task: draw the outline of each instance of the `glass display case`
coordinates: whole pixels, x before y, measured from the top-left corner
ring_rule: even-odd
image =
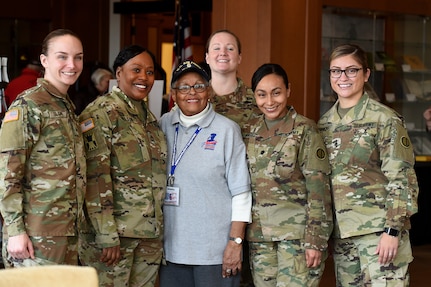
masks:
[[[431,104],[431,19],[425,16],[398,14],[352,9],[324,7],[322,17],[322,46],[320,111],[321,115],[329,109],[336,100],[336,96],[331,89],[328,74],[329,65],[328,58],[333,48],[341,43],[351,43],[359,45],[367,52],[371,74],[369,81],[375,90],[375,98],[394,109],[404,117],[414,148],[417,161],[431,161],[431,132],[427,132],[423,113]]]

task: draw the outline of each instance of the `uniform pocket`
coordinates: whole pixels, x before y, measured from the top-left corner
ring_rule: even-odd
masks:
[[[41,132],[41,140],[36,143],[33,149],[35,158],[35,162],[47,163],[55,167],[63,167],[67,168],[67,164],[75,157],[72,144],[74,141],[71,129],[67,129],[68,125],[70,125],[67,118],[59,117],[53,117],[55,118],[50,118]]]
[[[141,165],[151,160],[150,155],[148,151],[147,142],[145,139],[145,134],[143,134],[132,127],[130,127],[120,131],[120,135],[118,141],[113,143],[114,152],[116,153],[121,170],[125,171],[137,166]]]

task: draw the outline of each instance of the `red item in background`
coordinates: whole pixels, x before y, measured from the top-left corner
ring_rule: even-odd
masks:
[[[34,70],[29,68],[24,68],[19,76],[12,80],[7,86],[5,90],[6,102],[7,106],[9,107],[11,103],[15,100],[18,95],[25,90],[35,86],[37,82],[37,78],[41,76],[40,72]]]

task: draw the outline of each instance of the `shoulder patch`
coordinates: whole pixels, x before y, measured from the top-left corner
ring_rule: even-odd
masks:
[[[81,129],[83,133],[84,133],[94,128],[95,127],[94,123],[93,118],[89,118],[81,122]]]
[[[411,143],[410,142],[409,138],[405,136],[402,136],[400,139],[400,141],[401,145],[405,148],[410,148]]]
[[[319,147],[316,151],[316,155],[318,159],[322,160],[326,158],[326,151],[324,149],[320,148]]]
[[[98,148],[98,144],[96,138],[94,134],[94,132],[90,132],[92,133],[86,133],[84,136],[84,142],[86,146],[87,151],[93,151],[97,149]]]
[[[3,122],[8,122],[15,121],[19,119],[19,113],[18,109],[13,109],[8,111],[7,111],[4,117]]]

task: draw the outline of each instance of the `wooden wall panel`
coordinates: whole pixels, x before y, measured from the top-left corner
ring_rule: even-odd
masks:
[[[274,62],[283,66],[288,73],[292,86],[292,94],[290,102],[298,112],[315,120],[319,117],[320,74],[319,69],[320,65],[321,9],[321,0],[269,0],[265,1],[253,0],[240,0],[234,1],[222,0],[213,2],[213,30],[224,28],[232,30],[239,36],[243,46],[243,58],[239,74],[248,85],[254,71],[262,64],[268,62]]]
[[[2,1],[0,12],[0,18],[4,18],[26,20],[38,20],[50,23],[48,31],[39,31],[41,26],[34,25],[29,32],[38,36],[40,43],[49,30],[59,28],[68,28],[74,31],[81,37],[85,51],[85,60],[92,61],[108,62],[109,46],[109,0],[73,0],[75,1],[65,0],[48,1],[44,0],[20,0],[18,1]]]
[[[253,72],[262,64],[270,60],[271,32],[271,17],[272,1],[248,0],[239,0],[235,1],[227,0],[213,1],[212,31],[223,29],[228,29],[235,33],[240,39],[242,46],[242,61],[240,65],[238,75],[243,79],[245,83],[249,85]]]
[[[431,15],[431,0],[378,0],[349,1],[339,0],[268,0],[264,1],[254,0],[220,0],[213,2],[213,29],[228,28],[238,34],[243,45],[243,62],[240,68],[240,75],[248,85],[251,75],[258,65],[268,61],[275,62],[282,65],[287,71],[292,85],[292,91],[291,102],[299,112],[315,120],[319,119],[320,93],[321,33],[322,6],[327,5],[348,8],[415,14]]]
[[[108,45],[109,41],[109,0],[95,0],[91,1],[85,0],[76,0],[72,1],[68,0],[57,0],[52,2],[52,29],[61,28],[66,28],[70,29],[79,35],[83,43],[84,49],[84,57],[85,61],[108,63],[108,59],[109,49]]]
[[[51,9],[51,1],[35,0],[22,0],[18,1],[2,0],[0,6],[0,18],[8,18],[31,19],[51,19],[52,10]]]

